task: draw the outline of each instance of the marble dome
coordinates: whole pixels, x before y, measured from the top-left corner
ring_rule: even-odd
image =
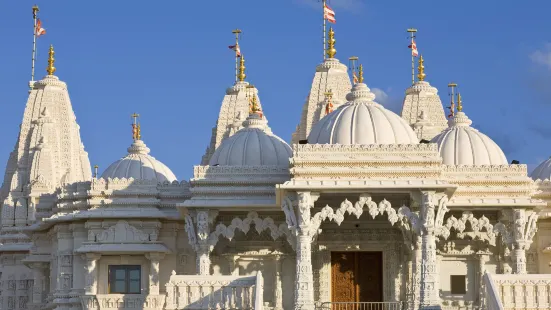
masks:
[[[346,96],[347,102],[320,120],[313,128],[308,137],[308,144],[343,144],[347,145],[354,144],[418,144],[419,141],[414,131],[405,120],[393,112],[384,108],[383,106],[373,101],[376,97],[364,83],[360,83],[354,85],[350,93]]]
[[[142,140],[135,140],[128,149],[128,155],[111,164],[103,173],[100,178],[113,178],[130,178],[144,180],[155,180],[159,182],[169,181],[170,182],[177,181],[177,178],[169,168],[161,162],[149,155],[150,150]]]
[[[233,135],[223,141],[215,151],[209,162],[209,166],[278,166],[287,167],[292,153],[290,146],[280,138],[270,132],[267,126],[267,121],[260,114],[252,113],[244,123],[244,127]]]
[[[535,168],[530,175],[532,179],[536,180],[540,179],[541,180],[551,179],[551,156],[550,158],[544,161]]]
[[[472,122],[464,112],[457,112],[453,119],[449,119],[449,127],[431,140],[432,143],[437,143],[440,154],[443,160],[443,164],[450,165],[508,165],[507,160],[501,148],[492,140],[487,136],[476,129],[471,127]]]

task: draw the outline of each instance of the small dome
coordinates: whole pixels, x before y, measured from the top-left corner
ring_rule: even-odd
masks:
[[[144,180],[155,180],[159,182],[163,182],[167,181],[172,182],[177,180],[177,178],[169,168],[161,162],[149,155],[150,150],[142,140],[135,140],[128,149],[128,155],[110,165],[103,173],[100,177],[105,179],[110,178],[112,179],[117,178],[130,178]]]
[[[244,123],[244,127],[229,138],[225,139],[215,151],[209,162],[209,166],[282,166],[287,167],[292,153],[290,146],[280,138],[270,132],[267,127],[267,121],[259,114],[253,112]]]
[[[472,121],[468,118],[464,112],[457,112],[453,119],[449,119],[449,127],[433,138],[430,142],[438,144],[440,154],[443,159],[443,163],[447,165],[508,165],[507,160],[503,152],[497,144],[486,135],[471,127]]]
[[[530,175],[532,179],[536,180],[540,179],[541,180],[551,179],[551,158],[548,159],[544,161],[534,169]]]
[[[364,83],[360,83],[353,86],[352,91],[346,96],[347,102],[320,120],[313,128],[308,137],[308,143],[313,144],[389,144],[418,144],[419,140],[411,127],[407,124],[405,120],[391,111],[386,109],[381,105],[373,101],[376,97]]]

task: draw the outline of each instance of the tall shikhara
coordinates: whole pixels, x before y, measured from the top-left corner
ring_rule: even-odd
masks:
[[[42,216],[36,214],[38,208],[48,208],[55,198],[54,193],[57,188],[64,184],[81,181],[91,180],[91,169],[88,156],[81,141],[79,126],[72,108],[68,93],[66,84],[53,75],[55,68],[53,64],[53,48],[51,48],[50,63],[48,69],[48,75],[39,81],[35,82],[29,95],[16,145],[9,158],[4,179],[0,193],[0,198],[3,203],[2,208],[2,228],[6,229],[13,226],[25,226],[31,224]]]
[[[331,93],[331,103],[334,110],[340,105],[346,102],[345,98],[352,88],[347,66],[341,63],[335,57],[336,53],[335,42],[335,32],[330,27],[325,53],[327,57],[324,61],[316,67],[316,71],[310,91],[303,107],[300,122],[292,136],[292,143],[295,144],[307,139],[310,132],[317,122],[326,115],[327,97],[327,93]]]

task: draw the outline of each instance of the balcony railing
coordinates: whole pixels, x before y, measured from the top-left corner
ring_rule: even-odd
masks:
[[[316,306],[316,310],[406,310],[407,306],[405,302],[325,302]]]

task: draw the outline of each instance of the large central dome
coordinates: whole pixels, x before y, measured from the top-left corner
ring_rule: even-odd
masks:
[[[343,144],[347,145],[354,144],[418,144],[419,142],[415,133],[405,120],[391,111],[386,109],[381,105],[373,101],[376,97],[364,83],[360,83],[353,86],[352,91],[348,94],[346,98],[348,102],[326,116],[319,121],[312,130],[308,137],[308,144]]]

